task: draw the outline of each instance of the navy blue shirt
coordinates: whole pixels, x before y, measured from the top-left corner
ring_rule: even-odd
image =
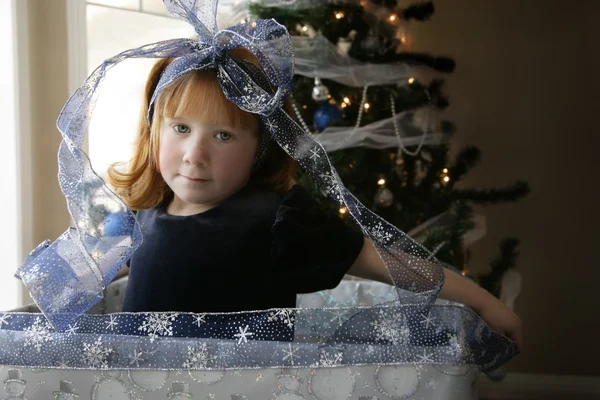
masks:
[[[166,203],[152,209],[138,212],[137,217],[142,229],[143,242],[130,260],[130,270],[123,311],[132,312],[174,311],[199,313],[262,310],[272,308],[295,308],[297,293],[306,293],[333,288],[337,286],[362,249],[364,238],[360,231],[347,225],[335,214],[320,210],[301,186],[296,186],[284,195],[247,186],[226,201],[202,213],[189,216],[177,216],[166,214]]]

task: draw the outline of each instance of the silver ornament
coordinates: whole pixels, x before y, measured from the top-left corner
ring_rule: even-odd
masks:
[[[312,97],[315,101],[319,102],[328,100],[329,96],[329,89],[322,83],[320,78],[316,76],[314,81],[315,85],[312,92]]]
[[[394,196],[392,192],[392,191],[385,187],[382,187],[378,192],[375,197],[375,201],[379,206],[387,208],[393,204]]]

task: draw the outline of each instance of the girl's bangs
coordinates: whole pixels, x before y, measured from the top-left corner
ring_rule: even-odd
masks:
[[[162,116],[169,118],[183,118],[199,120],[205,123],[226,126],[236,129],[245,129],[258,130],[258,121],[256,116],[241,110],[237,105],[226,98],[217,80],[215,70],[202,70],[188,73],[168,86],[159,94],[155,106]]]

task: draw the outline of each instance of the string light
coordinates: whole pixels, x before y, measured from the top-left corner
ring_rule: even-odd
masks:
[[[251,25],[254,29],[257,25],[256,21],[253,21],[251,24]]]
[[[401,43],[404,44],[406,43],[407,39],[405,34],[402,34],[400,38]]]
[[[347,208],[344,206],[339,209],[339,213],[343,215],[347,213]]]
[[[302,105],[303,110],[304,109],[307,109],[307,105]]]
[[[348,97],[344,97],[343,101],[349,105],[350,103],[350,99]]]
[[[467,275],[467,271],[465,270],[464,269],[461,273],[462,276],[466,276]]]
[[[381,186],[385,185],[386,182],[385,179],[381,178],[382,179],[379,179],[377,183],[379,183],[377,184]]]
[[[335,15],[336,19],[338,19],[338,20],[343,18],[344,16],[343,12],[337,12]]]
[[[303,32],[307,32],[308,31],[308,27],[306,25],[301,28]]]
[[[347,103],[343,102],[341,105],[342,108],[346,108],[347,107]]]
[[[393,15],[390,15],[389,19],[391,22],[395,21],[397,17],[396,14],[391,14]]]
[[[415,79],[416,78],[412,77],[408,79],[408,83],[410,84],[414,83]]]
[[[445,183],[449,182],[450,178],[447,176],[446,175],[443,179],[443,180]]]
[[[444,172],[442,173],[448,173],[448,169],[446,168],[445,167],[442,171]]]
[[[365,103],[364,106],[365,110],[368,110],[370,108],[370,104],[369,103]]]

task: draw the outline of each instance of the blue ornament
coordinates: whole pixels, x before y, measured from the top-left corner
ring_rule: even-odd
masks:
[[[105,218],[103,226],[104,230],[104,234],[107,236],[117,236],[128,235],[131,230],[131,222],[128,218],[127,213],[111,213]]]
[[[320,132],[326,128],[331,122],[342,119],[343,114],[340,108],[328,102],[322,102],[317,109],[314,114],[313,118],[313,122],[317,130]]]

